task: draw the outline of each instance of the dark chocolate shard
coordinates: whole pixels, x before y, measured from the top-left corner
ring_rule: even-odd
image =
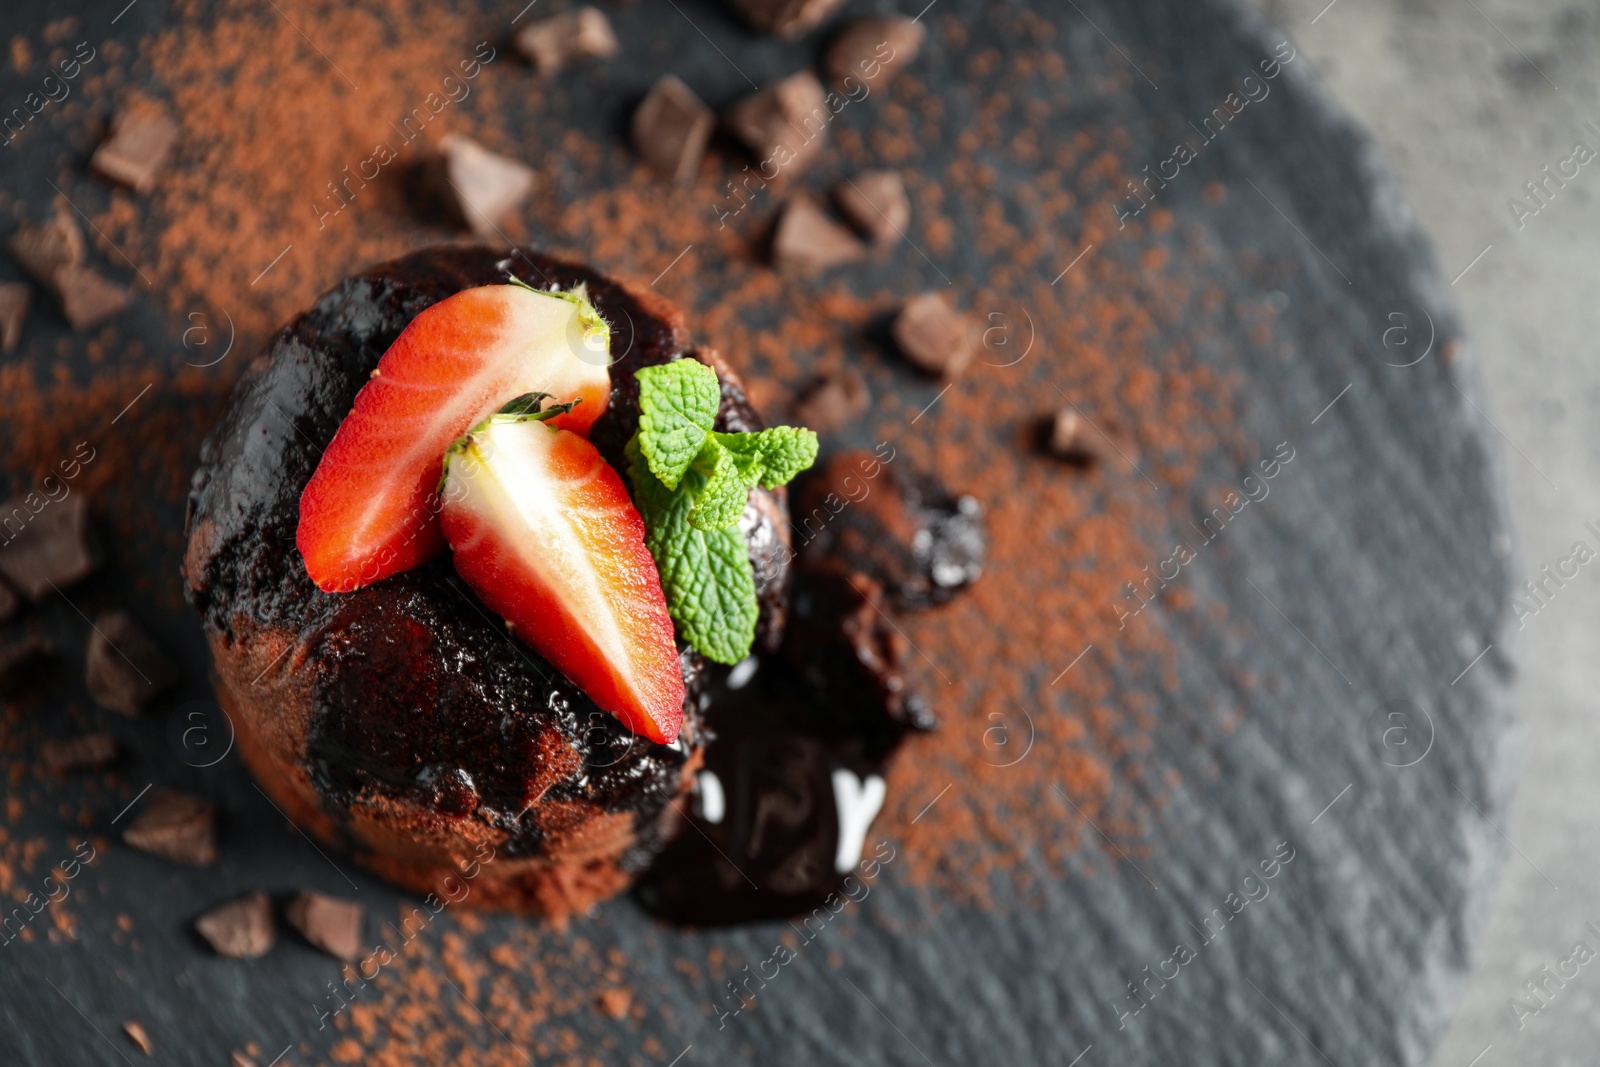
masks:
[[[698,173],[707,143],[715,124],[714,116],[686,84],[675,76],[667,75],[658,80],[633,114],[631,127],[633,148],[647,165],[662,175],[682,184],[691,184]]]
[[[892,326],[892,335],[901,352],[915,365],[927,373],[944,378],[957,378],[974,358],[978,344],[978,329],[969,316],[955,309],[942,293],[928,292],[912,298],[903,305]]]
[[[846,368],[819,380],[810,387],[793,408],[794,419],[802,425],[823,432],[839,429],[859,418],[869,409],[871,401],[870,391],[864,377],[853,368]]]
[[[153,187],[156,174],[168,157],[179,133],[178,127],[163,115],[152,113],[123,113],[116,122],[111,136],[97,148],[90,161],[91,168],[104,177],[125,185],[141,193],[147,192]]]
[[[1050,417],[1047,432],[1046,447],[1049,453],[1073,466],[1082,467],[1092,466],[1099,456],[1091,443],[1089,427],[1081,415],[1073,407],[1066,407],[1059,410]]]
[[[54,217],[48,222],[40,224],[24,223],[10,240],[10,248],[17,261],[40,282],[53,288],[57,271],[63,267],[81,265],[86,251],[84,239],[73,211],[64,199],[57,199],[54,206]]]
[[[31,301],[31,287],[24,282],[0,283],[0,352],[10,353],[16,350]]]
[[[46,740],[40,747],[40,761],[50,773],[60,775],[75,770],[103,768],[114,762],[119,754],[118,746],[110,734],[102,733],[92,733],[71,738]]]
[[[88,500],[79,493],[54,501],[33,494],[0,503],[0,577],[36,604],[87,576],[98,564],[90,528]]]
[[[69,324],[76,330],[88,330],[122,311],[128,304],[131,298],[128,288],[111,281],[92,268],[81,265],[59,267],[51,281]]]
[[[824,56],[823,68],[832,83],[850,91],[852,80],[866,85],[872,90],[885,89],[892,78],[912,62],[920,51],[926,35],[925,27],[918,21],[905,17],[892,16],[867,18],[852,22],[841,31],[830,44]]]
[[[232,958],[257,958],[268,952],[274,944],[276,933],[270,899],[265,892],[256,891],[205,912],[195,920],[195,928],[219,955]]]
[[[163,789],[154,795],[145,809],[124,832],[124,841],[131,847],[176,862],[194,866],[207,866],[217,862],[218,852],[215,837],[215,811],[210,803],[197,797]]]
[[[518,32],[515,39],[518,50],[527,57],[541,75],[548,76],[555,74],[570,61],[587,58],[610,58],[616,54],[619,46],[609,21],[598,8],[588,6],[535,20]]]
[[[840,210],[862,235],[876,245],[892,244],[902,238],[910,220],[911,207],[902,176],[897,171],[876,170],[864,172],[840,182],[833,188],[833,196]]]
[[[5,692],[18,687],[43,660],[54,654],[54,647],[43,639],[30,635],[22,640],[0,648],[0,692]]]
[[[851,232],[827,216],[810,196],[802,194],[793,198],[786,206],[774,232],[772,254],[774,266],[781,270],[796,270],[807,273],[815,273],[862,258],[866,249]]]
[[[4,582],[0,582],[0,624],[8,621],[15,615],[21,604],[20,598]]]
[[[354,961],[360,955],[363,909],[359,903],[309,891],[298,894],[286,907],[286,918],[312,945],[327,954],[341,960]]]
[[[788,38],[794,38],[817,26],[842,5],[843,0],[731,0],[734,7],[756,30]]]
[[[114,611],[101,614],[95,621],[86,652],[86,683],[91,696],[105,707],[129,716],[139,715],[152,700],[179,679],[179,672],[175,665],[125,612]]]
[[[483,241],[499,244],[507,243],[500,227],[524,202],[534,189],[535,172],[522,162],[493,152],[475,141],[458,134],[448,134],[440,141],[440,156],[430,167],[436,191],[451,204],[456,215]]]
[[[768,167],[791,177],[803,171],[823,146],[833,114],[827,105],[827,94],[820,81],[808,70],[802,70],[736,103],[725,116],[726,127],[763,163],[763,177]]]

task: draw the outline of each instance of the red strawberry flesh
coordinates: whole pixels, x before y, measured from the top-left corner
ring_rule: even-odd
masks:
[[[657,569],[644,541],[645,527],[619,475],[584,437],[540,422],[499,415],[474,428],[447,454],[441,521],[457,570],[488,608],[505,618],[515,632],[605,710],[617,716],[629,730],[662,744],[676,740],[681,724],[685,691],[674,635]]]
[[[463,433],[512,398],[530,392],[547,392],[558,401],[581,401],[571,412],[552,419],[552,424],[583,434],[608,406],[610,385],[603,325],[582,296],[552,295],[509,284],[466,289],[419,313],[384,354],[371,380],[361,389],[301,497],[297,544],[313,581],[326,592],[347,592],[416,566],[443,550],[445,543],[437,518],[437,493],[444,451]]]

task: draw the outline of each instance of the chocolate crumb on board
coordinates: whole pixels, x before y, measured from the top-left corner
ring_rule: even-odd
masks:
[[[15,615],[21,604],[19,597],[4,582],[0,582],[0,624],[8,621]]]
[[[631,126],[632,142],[636,152],[646,164],[662,175],[682,184],[692,183],[699,170],[706,146],[715,124],[713,113],[679,78],[668,74],[658,80],[633,114]]]
[[[298,894],[288,905],[285,912],[287,920],[315,947],[333,957],[352,962],[360,955],[363,908],[359,903],[309,891]]]
[[[451,204],[458,216],[480,240],[491,243],[507,243],[499,226],[532,192],[535,182],[535,172],[520,161],[497,154],[461,134],[447,134],[439,143],[440,155],[432,164],[437,180],[435,191]]]
[[[86,683],[91,696],[103,706],[129,716],[139,715],[154,698],[178,680],[179,674],[177,667],[125,612],[114,611],[101,614],[96,620],[88,642],[86,657]]]
[[[39,503],[37,497],[14,498],[0,505],[0,524],[9,540],[0,546],[0,577],[36,604],[82,579],[95,570],[98,560],[90,530],[88,500],[80,493],[35,507],[29,505],[29,500]]]
[[[154,1046],[145,1030],[139,1022],[130,1020],[124,1023],[123,1030],[138,1048],[148,1056],[153,1054]]]
[[[266,892],[254,891],[236,900],[212,908],[195,919],[195,929],[219,955],[230,958],[251,959],[260,957],[271,949],[275,941],[275,929],[271,902]]]
[[[820,24],[842,4],[843,0],[731,0],[734,7],[756,30],[790,38],[797,37]]]
[[[833,116],[826,103],[827,94],[820,81],[808,70],[802,70],[737,102],[725,115],[725,126],[764,164],[769,162],[792,175],[800,173],[821,149],[825,141],[827,128]]]
[[[114,762],[119,754],[117,744],[110,734],[103,733],[92,733],[71,738],[46,740],[40,746],[40,761],[51,774],[61,775],[74,770],[102,768]]]
[[[1051,454],[1075,466],[1084,467],[1092,465],[1098,459],[1098,454],[1088,441],[1088,424],[1074,408],[1068,407],[1058,410],[1048,421],[1046,446]]]
[[[627,1016],[632,1003],[632,996],[631,991],[625,988],[615,987],[602,990],[596,998],[596,1005],[601,1013],[612,1019],[621,1019]]]
[[[823,69],[834,85],[842,85],[852,78],[864,83],[872,90],[886,88],[891,78],[916,58],[925,39],[926,31],[921,23],[909,18],[892,16],[867,18],[851,22],[831,42],[824,56]]]
[[[800,193],[790,200],[784,209],[775,229],[772,245],[772,264],[780,270],[797,269],[804,272],[814,273],[863,258],[865,247],[850,231],[827,216],[812,198]]]
[[[215,838],[215,813],[213,805],[201,798],[168,790],[161,790],[154,795],[145,809],[123,833],[124,841],[133,848],[180,863],[196,866],[208,866],[216,862],[218,854]]]
[[[586,58],[606,59],[616,55],[619,45],[609,21],[601,11],[591,5],[533,21],[517,33],[515,40],[517,48],[534,66],[540,75],[554,75],[570,60]]]
[[[76,330],[88,330],[123,310],[130,302],[130,292],[127,287],[114,283],[90,267],[76,265],[60,267],[54,277],[54,288],[68,322]]]
[[[958,378],[974,357],[977,345],[976,327],[969,317],[953,308],[945,296],[936,292],[927,292],[911,298],[904,303],[892,326],[893,339],[903,354],[915,365],[930,374],[945,378]]]
[[[839,372],[820,379],[807,390],[793,408],[794,419],[802,425],[823,432],[839,429],[865,414],[870,405],[871,395],[865,379],[854,368],[846,368]]]
[[[21,681],[29,670],[54,653],[53,646],[39,637],[31,635],[20,641],[0,647],[0,692],[5,692]]]
[[[91,168],[102,176],[125,185],[142,194],[153,186],[156,173],[166,160],[179,134],[179,128],[163,115],[152,113],[125,113],[119,116],[113,127],[112,135],[97,148],[90,161]]]
[[[0,283],[0,352],[9,353],[16,351],[31,300],[31,287],[23,282]]]
[[[911,216],[911,207],[902,176],[896,171],[874,169],[843,180],[834,186],[833,196],[840,210],[862,235],[877,246],[891,244],[903,237]]]

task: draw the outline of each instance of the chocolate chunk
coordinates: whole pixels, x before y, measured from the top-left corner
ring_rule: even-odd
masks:
[[[852,22],[830,43],[824,58],[823,69],[834,84],[849,88],[851,78],[873,89],[886,88],[891,78],[914,60],[924,41],[927,32],[921,23],[905,17],[874,17]]]
[[[31,635],[20,641],[0,648],[0,693],[17,686],[35,666],[44,659],[54,654],[54,649],[51,644],[35,636]]]
[[[505,241],[498,226],[527,199],[534,187],[535,177],[533,170],[521,162],[492,152],[481,145],[459,134],[448,134],[440,142],[443,187],[459,216],[480,239]]]
[[[89,267],[80,265],[59,267],[51,281],[69,324],[76,330],[88,330],[123,310],[130,301],[130,293],[127,287],[116,284]]]
[[[837,184],[833,191],[835,201],[844,215],[868,240],[879,245],[891,244],[902,238],[910,219],[911,207],[901,175],[895,171],[878,170],[865,172]]]
[[[603,1014],[613,1019],[621,1019],[627,1016],[632,1002],[632,996],[630,990],[623,988],[609,988],[599,993],[596,999],[596,1005]]]
[[[794,418],[802,425],[821,432],[838,429],[864,415],[870,404],[870,393],[864,378],[851,367],[840,372],[821,379],[808,390],[793,409]]]
[[[72,210],[63,198],[55,201],[55,215],[51,222],[40,224],[24,224],[10,241],[11,251],[20,264],[37,279],[48,286],[54,287],[56,272],[63,267],[80,265],[85,255],[85,242]]]
[[[707,142],[715,124],[713,114],[685,84],[675,76],[667,75],[658,80],[633,114],[632,122],[632,142],[636,152],[653,170],[681,184],[691,184],[698,173]]]
[[[893,340],[911,362],[928,373],[945,378],[955,378],[963,372],[975,354],[978,340],[976,327],[968,316],[954,309],[941,293],[929,292],[912,298],[903,305],[892,327]]]
[[[953,494],[932,476],[911,470],[903,461],[883,463],[872,452],[850,451],[836,455],[800,482],[792,511],[801,568],[863,575],[882,587],[896,609],[919,609],[946,602],[981,574],[986,545],[982,506],[971,496]]]
[[[81,495],[71,495],[61,500],[53,501],[30,495],[0,503],[0,577],[36,603],[82,579],[95,569],[97,560],[89,525],[88,499]]]
[[[1089,440],[1090,430],[1086,422],[1075,409],[1068,407],[1059,410],[1051,417],[1048,430],[1047,448],[1051,454],[1075,466],[1084,467],[1092,465],[1098,457]]]
[[[91,158],[90,167],[104,177],[128,186],[141,193],[150,191],[157,171],[167,159],[179,133],[178,127],[163,115],[124,113],[118,118],[110,138],[101,144]]]
[[[276,938],[271,902],[265,892],[257,891],[205,912],[195,920],[195,928],[211,945],[218,954],[226,957],[251,959],[260,957],[271,949]]]
[[[558,72],[568,60],[583,58],[610,58],[618,52],[618,43],[609,22],[603,13],[594,7],[584,7],[574,11],[566,12],[531,22],[518,33],[515,40],[518,49],[530,60],[541,75],[547,76]]]
[[[801,71],[765,89],[746,97],[733,106],[725,117],[726,125],[763,164],[770,164],[785,174],[797,175],[808,165],[823,146],[832,114],[826,103],[826,93],[820,81],[809,71]]]
[[[15,615],[21,603],[19,598],[8,585],[0,581],[0,623],[6,622]]]
[[[796,269],[810,274],[862,258],[865,250],[860,241],[848,230],[828,217],[809,196],[801,194],[794,197],[785,208],[775,229],[772,246],[773,265],[781,270]]]
[[[126,613],[115,611],[101,614],[94,624],[86,654],[86,683],[91,696],[103,706],[126,715],[139,715],[153,699],[179,679],[178,669]]]
[[[146,808],[124,832],[124,841],[136,849],[180,863],[196,866],[208,866],[217,861],[218,853],[215,838],[215,814],[213,806],[200,798],[163,789],[154,795]]]
[[[54,774],[63,774],[72,770],[101,768],[115,761],[118,755],[118,748],[111,735],[103,733],[93,733],[67,739],[53,739],[45,741],[40,747],[40,759],[47,770]]]
[[[313,892],[301,892],[286,907],[286,917],[313,946],[338,959],[353,961],[360,955],[363,910],[361,904]]]
[[[31,288],[25,283],[0,283],[0,352],[9,353],[15,351],[19,342],[23,325],[31,302]]]
[[[148,1035],[140,1023],[136,1021],[126,1021],[123,1028],[126,1034],[147,1056],[153,1054],[154,1047]]]
[[[790,38],[797,37],[818,25],[842,4],[843,0],[732,0],[734,8],[757,30]]]
[[[257,1063],[250,1057],[241,1051],[235,1050],[230,1053],[230,1067],[258,1067]]]

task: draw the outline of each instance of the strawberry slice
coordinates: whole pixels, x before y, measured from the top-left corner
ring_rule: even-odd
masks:
[[[445,542],[438,525],[436,496],[444,453],[451,443],[510,398],[537,390],[578,405],[553,423],[581,434],[607,409],[610,388],[607,327],[582,292],[548,294],[517,285],[493,285],[462,291],[426,309],[409,324],[384,355],[331,442],[301,497],[297,544],[312,580],[326,592],[348,592],[416,566],[443,550]]]
[[[543,416],[500,414],[476,426],[446,454],[440,523],[454,553],[455,568],[486,605],[603,709],[617,716],[628,729],[659,743],[672,743],[679,733],[685,692],[674,634],[657,568],[644,540],[644,524],[618,474],[587,439],[537,420]]]

